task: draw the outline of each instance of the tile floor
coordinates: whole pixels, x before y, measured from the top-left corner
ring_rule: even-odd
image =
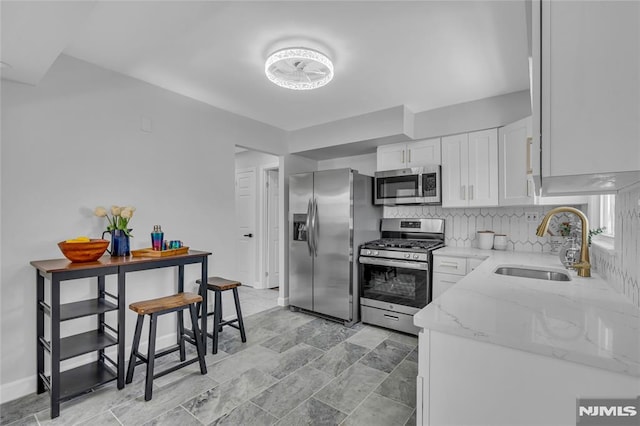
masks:
[[[221,335],[218,354],[211,355],[211,339],[208,339],[207,375],[201,375],[197,363],[154,380],[153,400],[144,402],[144,366],[137,367],[133,383],[118,391],[113,382],[87,394],[62,403],[60,417],[50,420],[47,394],[28,396],[0,405],[0,424],[25,425],[182,425],[367,425],[415,425],[415,412],[417,361],[417,338],[368,325],[358,324],[351,328],[310,315],[275,306],[277,292],[243,287],[240,296],[249,340],[243,344],[236,330],[227,327]],[[157,360],[156,364],[160,369],[177,361],[173,354]],[[233,313],[233,304],[224,300],[224,313]]]

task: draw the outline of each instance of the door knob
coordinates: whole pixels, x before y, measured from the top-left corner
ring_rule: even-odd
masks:
[[[251,233],[247,233],[249,234],[245,234],[242,236],[252,238],[253,236],[253,234]]]

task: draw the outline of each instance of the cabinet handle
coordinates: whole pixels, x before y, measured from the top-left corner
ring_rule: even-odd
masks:
[[[527,137],[526,142],[526,166],[527,174],[533,174],[533,170],[531,158],[532,143],[533,143],[532,137]]]
[[[399,321],[399,317],[394,316],[386,314],[383,314],[385,318],[390,319],[395,321]]]
[[[444,261],[440,263],[440,266],[447,267],[451,267],[457,269],[458,269],[458,264],[454,262],[453,262]]]
[[[474,196],[474,185],[469,185],[469,200],[473,200]]]
[[[462,200],[466,200],[466,187],[467,186],[463,185],[461,187],[461,198]]]
[[[408,149],[408,161],[406,162],[411,163],[411,151],[412,150]]]
[[[404,165],[405,161],[405,150],[402,150],[402,162]]]

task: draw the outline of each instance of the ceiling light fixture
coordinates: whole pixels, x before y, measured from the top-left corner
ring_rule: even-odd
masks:
[[[268,57],[265,64],[265,73],[268,79],[279,86],[295,90],[309,90],[318,88],[324,86],[332,80],[334,75],[334,71],[333,64],[327,56],[317,51],[305,48],[287,48],[276,51]]]

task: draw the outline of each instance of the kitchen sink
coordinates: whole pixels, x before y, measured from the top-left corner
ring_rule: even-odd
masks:
[[[500,266],[493,272],[497,274],[519,277],[538,279],[553,281],[570,281],[571,279],[568,273],[562,271],[554,270],[540,269],[533,267],[505,266]]]

